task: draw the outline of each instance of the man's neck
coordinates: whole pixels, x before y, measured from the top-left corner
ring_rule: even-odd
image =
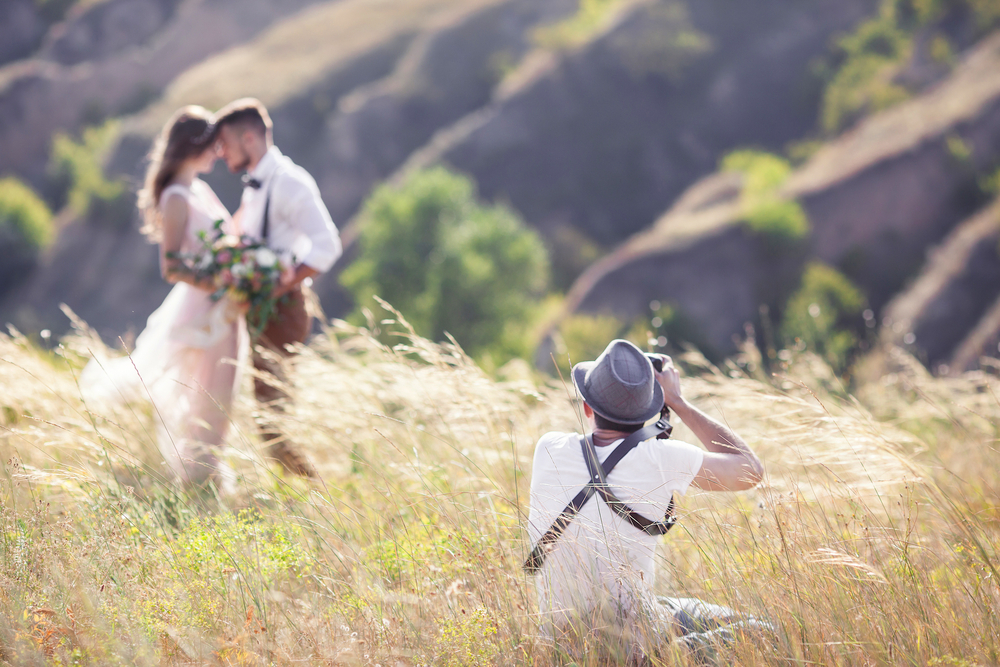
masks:
[[[246,172],[251,173],[256,169],[259,164],[269,152],[270,146],[267,146],[264,151],[254,155],[250,155],[250,162],[247,167]]]
[[[625,438],[630,434],[628,433],[610,429],[595,428],[593,432],[594,445],[598,447],[607,446],[617,441]]]

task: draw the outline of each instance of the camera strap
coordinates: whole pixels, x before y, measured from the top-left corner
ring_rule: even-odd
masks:
[[[657,536],[665,534],[676,522],[673,497],[670,501],[662,521],[653,521],[643,516],[616,497],[607,483],[607,476],[622,459],[627,454],[641,442],[655,437],[662,433],[671,431],[673,426],[663,416],[658,421],[631,434],[621,442],[601,465],[591,435],[580,437],[581,448],[590,476],[590,481],[570,502],[534,547],[522,567],[528,574],[535,574],[540,570],[548,553],[553,549],[556,542],[585,504],[595,493],[601,497],[609,507],[636,528],[650,535]]]

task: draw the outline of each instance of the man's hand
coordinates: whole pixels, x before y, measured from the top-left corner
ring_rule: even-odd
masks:
[[[686,400],[682,397],[679,372],[673,364],[671,357],[664,355],[658,355],[662,361],[662,372],[654,372],[657,380],[663,390],[664,396],[664,403],[670,408],[676,412],[686,406]]]
[[[318,271],[306,265],[302,264],[290,271],[283,272],[280,278],[279,284],[273,292],[273,298],[278,299],[294,290],[297,286],[305,280],[319,274]]]
[[[751,488],[760,482],[764,473],[763,464],[743,439],[726,426],[705,414],[686,401],[681,395],[680,376],[670,357],[665,355],[659,355],[663,363],[663,371],[655,374],[664,394],[664,402],[691,430],[707,449],[701,468],[693,481],[695,487],[712,491],[737,491]]]

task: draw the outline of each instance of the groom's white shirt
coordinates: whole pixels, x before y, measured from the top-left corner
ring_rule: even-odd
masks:
[[[262,183],[259,189],[245,188],[241,202],[240,226],[243,233],[260,240],[262,236],[265,203],[270,193],[268,246],[278,252],[284,262],[294,265],[304,264],[321,273],[328,271],[342,254],[342,245],[339,234],[323,201],[314,179],[307,172],[281,153],[277,147],[272,146],[248,175]]]

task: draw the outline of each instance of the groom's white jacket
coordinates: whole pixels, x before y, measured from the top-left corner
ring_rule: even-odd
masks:
[[[328,271],[342,254],[342,246],[339,234],[323,201],[315,181],[310,174],[283,155],[277,147],[273,145],[248,175],[261,183],[260,189],[246,188],[243,193],[239,223],[243,233],[259,240],[262,238],[264,209],[266,200],[270,196],[267,244],[279,254],[286,265],[304,264],[321,273]]]

